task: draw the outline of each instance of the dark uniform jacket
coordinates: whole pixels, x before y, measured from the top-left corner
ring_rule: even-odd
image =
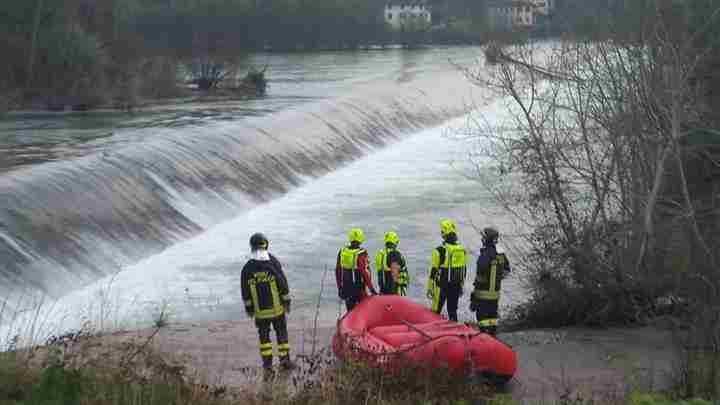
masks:
[[[254,315],[259,319],[264,319],[276,317],[284,314],[284,306],[290,303],[289,290],[288,283],[279,261],[270,253],[269,260],[260,260],[252,259],[248,261],[242,269],[241,278],[241,289],[246,311]]]
[[[489,245],[482,248],[479,256],[477,260],[477,271],[474,285],[476,291],[489,292],[490,297],[493,292],[498,294],[501,289],[502,278],[503,280],[511,270],[509,262],[504,253],[498,253],[495,245]],[[479,293],[477,298],[487,299],[489,296],[481,297]],[[495,272],[493,272],[493,265],[495,265]]]

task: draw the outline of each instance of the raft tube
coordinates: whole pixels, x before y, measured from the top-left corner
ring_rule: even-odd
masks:
[[[506,344],[469,326],[450,321],[405,297],[392,295],[383,295],[366,298],[338,321],[338,327],[333,339],[333,350],[336,356],[342,360],[354,359],[388,369],[410,365],[420,368],[435,369],[442,366],[455,373],[466,375],[479,375],[492,379],[495,383],[503,384],[511,379],[516,372],[517,360],[515,352]]]

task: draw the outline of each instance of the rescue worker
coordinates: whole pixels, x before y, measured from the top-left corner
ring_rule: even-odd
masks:
[[[396,232],[390,231],[384,235],[385,248],[379,251],[376,255],[376,268],[378,279],[378,286],[380,294],[389,295],[395,294],[404,296],[406,295],[409,278],[404,257],[397,248],[399,241],[399,237]]]
[[[368,254],[366,250],[360,246],[365,240],[363,230],[356,228],[352,228],[348,235],[348,245],[340,250],[337,257],[336,268],[336,280],[339,297],[345,301],[347,310],[352,310],[361,300],[367,296],[367,288],[375,296],[377,293],[373,286],[369,271]]]
[[[265,371],[267,376],[271,373],[273,361],[273,347],[270,337],[270,327],[274,329],[277,341],[277,350],[282,368],[289,369],[295,367],[291,361],[286,318],[285,314],[290,312],[291,301],[287,279],[278,260],[268,252],[269,240],[261,233],[256,233],[250,237],[251,258],[242,269],[241,278],[241,289],[247,315],[255,320],[255,324],[258,329],[260,345],[260,353]]]
[[[482,236],[483,247],[477,260],[477,269],[473,292],[471,296],[470,310],[475,312],[479,328],[489,334],[495,336],[498,320],[498,306],[502,281],[511,271],[510,265],[506,255],[497,248],[499,233],[495,228],[488,227],[483,229]]]
[[[447,310],[449,319],[457,322],[458,301],[463,292],[467,266],[465,249],[458,241],[456,225],[451,220],[442,220],[440,225],[443,244],[433,250],[431,260],[431,267],[426,290],[427,297],[432,300],[431,310],[439,314],[447,301]]]

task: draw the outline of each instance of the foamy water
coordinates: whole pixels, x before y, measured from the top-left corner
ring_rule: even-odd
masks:
[[[479,238],[471,226],[498,225],[511,236],[517,231],[480,185],[466,176],[472,173],[467,158],[477,145],[466,139],[458,139],[455,135],[470,125],[467,116],[434,128],[422,131],[317,179],[306,179],[303,185],[272,201],[258,206],[140,262],[47,305],[39,312],[30,312],[14,322],[15,330],[22,326],[39,338],[46,335],[79,328],[86,322],[103,329],[132,328],[149,325],[162,312],[172,320],[237,319],[244,317],[240,294],[240,271],[248,253],[248,238],[253,232],[262,231],[270,238],[270,249],[282,262],[290,282],[294,304],[293,317],[312,318],[324,275],[324,288],[320,305],[320,321],[327,323],[337,318],[339,302],[334,279],[334,263],[338,249],[345,243],[345,235],[351,227],[362,227],[367,237],[366,246],[372,254],[382,245],[383,232],[397,230],[401,239],[400,247],[406,256],[411,276],[410,297],[425,304],[424,291],[431,250],[440,243],[438,224],[441,219],[450,218],[458,221],[461,240],[475,253],[479,248]],[[187,204],[188,196],[177,196],[177,209],[200,222],[206,214],[200,207]],[[504,108],[502,102],[494,102],[475,112],[490,120],[502,120]],[[522,291],[512,278],[505,285],[504,308],[522,298]],[[461,315],[470,318],[467,308],[470,281],[465,295],[461,300]],[[27,326],[34,317],[43,323],[31,328]],[[0,337],[14,333],[4,330]],[[512,262],[514,251],[508,250]],[[512,236],[506,239],[512,247]]]

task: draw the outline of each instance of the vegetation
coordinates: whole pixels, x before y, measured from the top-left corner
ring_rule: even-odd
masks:
[[[173,97],[188,94],[178,83],[179,79],[194,83],[204,90],[216,89],[220,85],[241,90],[258,83],[250,77],[242,83],[233,82],[243,61],[242,54],[254,50],[335,49],[355,49],[372,45],[403,44],[411,46],[429,42],[476,42],[480,38],[467,23],[469,14],[439,30],[430,31],[428,27],[407,27],[396,32],[385,25],[383,13],[385,0],[271,0],[262,2],[247,0],[33,0],[21,2],[7,1],[0,4],[0,51],[5,62],[0,68],[0,111],[24,105],[61,109],[69,105],[78,110],[103,105],[129,108],[141,98]],[[465,4],[465,0],[446,0],[439,5]]]
[[[243,387],[230,387],[207,384],[181,361],[171,361],[154,350],[152,343],[154,335],[140,341],[123,342],[101,341],[99,337],[79,333],[51,339],[45,346],[26,350],[14,350],[0,354],[0,404],[147,404],[259,404],[263,403],[284,404],[328,404],[367,403],[398,404],[403,403],[458,404],[480,398],[489,398],[491,391],[483,384],[468,384],[440,370],[418,377],[419,372],[408,368],[399,373],[385,374],[378,369],[355,364],[336,365],[331,353],[324,349],[312,356],[298,358],[299,368],[291,377],[281,373],[259,385],[260,376],[252,369],[244,370],[247,385]]]
[[[481,128],[479,134],[492,145],[488,154],[496,162],[501,175],[481,175],[481,180],[511,214],[530,230],[524,239],[526,266],[532,297],[515,315],[534,325],[549,327],[571,325],[625,325],[639,323],[658,315],[670,315],[676,320],[686,368],[685,395],[720,396],[720,274],[718,270],[718,151],[720,139],[717,91],[720,82],[715,70],[720,60],[720,5],[710,0],[684,1],[645,0],[605,4],[612,13],[590,13],[582,29],[574,29],[553,49],[525,44],[504,47],[493,46],[486,52],[496,64],[492,74],[468,71],[469,78],[513,100],[510,122],[500,128]]]
[[[235,387],[208,384],[182,361],[172,361],[152,349],[152,338],[122,343],[100,342],[96,336],[74,334],[53,339],[45,346],[27,350],[16,350],[0,354],[0,405],[141,404],[202,404],[209,405],[244,404],[305,405],[364,403],[387,405],[402,404],[438,404],[459,405],[481,403],[492,405],[509,405],[520,404],[508,395],[498,394],[488,385],[456,378],[440,369],[429,372],[405,368],[390,374],[359,364],[336,364],[329,351],[323,350],[312,356],[298,358],[299,368],[292,375],[280,373],[270,380],[263,379],[252,369],[244,370],[247,385]],[[681,401],[657,394],[635,393],[625,398],[618,398],[608,403],[637,405],[711,405],[701,400]],[[607,403],[580,399],[561,401],[561,405]]]

